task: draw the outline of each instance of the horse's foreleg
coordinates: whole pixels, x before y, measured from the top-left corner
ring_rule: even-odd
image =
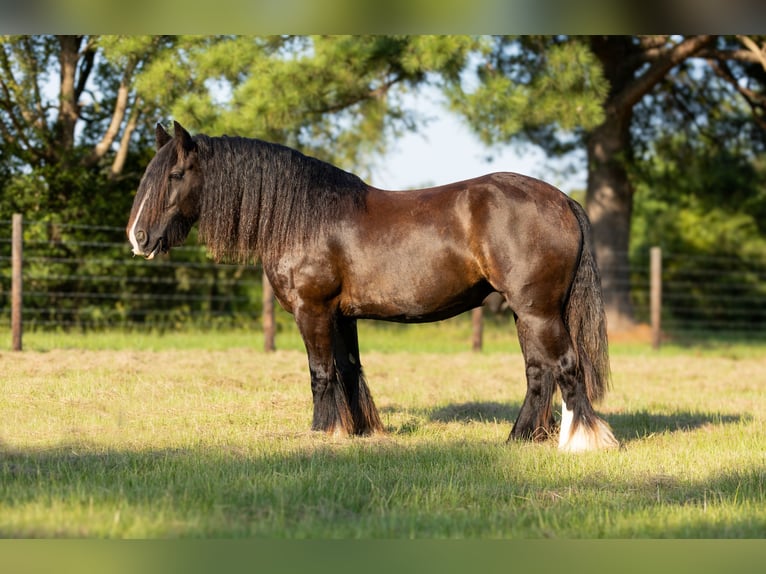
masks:
[[[333,434],[347,435],[354,433],[354,422],[344,390],[337,375],[333,352],[333,327],[331,317],[324,313],[312,314],[303,311],[296,314],[296,320],[307,350],[313,400],[313,413],[312,430],[321,431]]]
[[[349,405],[354,426],[354,433],[362,435],[372,434],[383,430],[383,426],[365,379],[361,365],[359,352],[356,320],[341,316],[337,318],[333,332],[333,352],[335,360],[335,366]]]

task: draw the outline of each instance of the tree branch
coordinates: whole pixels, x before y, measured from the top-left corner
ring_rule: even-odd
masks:
[[[82,58],[79,68],[78,80],[75,90],[75,97],[78,102],[86,87],[87,82],[93,69],[96,53],[90,41],[86,44],[86,48],[82,51],[80,55]]]
[[[649,92],[664,78],[670,70],[685,60],[696,55],[714,40],[716,36],[694,36],[685,39],[667,50],[661,55],[657,56],[648,70],[628,84],[625,88],[607,103],[607,112],[618,114],[630,109],[645,95]]]
[[[74,145],[74,137],[75,125],[79,115],[79,104],[75,90],[76,67],[79,55],[79,47],[82,40],[82,36],[58,36],[60,47],[59,59],[60,67],[60,105],[58,121],[59,133],[59,141],[63,151],[72,149]]]
[[[649,62],[655,61],[663,56],[668,50],[666,46],[671,36],[663,35],[658,36],[643,36],[639,37],[639,44],[641,48],[640,52],[636,54],[634,59],[630,64]]]
[[[763,117],[764,110],[766,110],[766,96],[749,89],[740,84],[736,77],[729,68],[726,62],[712,59],[708,61],[715,74],[731,85],[743,98],[750,107],[753,118],[760,128],[766,131],[766,118]]]
[[[751,38],[747,36],[737,36],[738,39],[755,55],[762,66],[766,71],[766,47],[760,49],[755,42]]]
[[[137,96],[131,108],[131,112],[122,135],[119,148],[111,165],[109,176],[109,180],[115,180],[122,171],[126,162],[131,137],[138,124],[138,120],[141,114],[140,107],[140,98]]]
[[[344,100],[325,106],[312,109],[310,112],[316,114],[329,114],[338,112],[346,109],[355,104],[372,99],[380,99],[384,98],[392,87],[406,79],[404,76],[398,74],[385,81],[379,86],[351,96]]]
[[[0,49],[0,66],[2,70],[0,77],[0,108],[6,111],[8,119],[16,135],[11,135],[9,126],[3,123],[4,140],[15,143],[18,148],[38,159],[41,157],[40,152],[30,142],[26,133],[27,118],[24,112],[22,102],[18,101],[22,94],[20,93],[21,87],[14,75],[8,56],[3,45]]]
[[[641,46],[644,50],[648,50],[660,48],[666,45],[670,37],[671,36],[665,35],[648,35],[646,36],[639,36],[639,42]]]
[[[128,62],[120,82],[110,123],[103,137],[94,147],[91,152],[84,161],[86,166],[91,166],[98,162],[107,152],[114,141],[118,134],[126,113],[130,92],[130,88],[133,74],[137,64],[136,58],[131,57]]]
[[[744,49],[708,49],[700,51],[697,55],[701,57],[709,59],[715,59],[721,61],[725,60],[751,64],[762,64],[761,56],[750,50]]]
[[[42,75],[39,64],[38,59],[34,57],[31,58],[32,70],[32,96],[33,100],[28,107],[32,109],[34,113],[30,111],[29,116],[28,123],[33,126],[38,130],[42,130],[46,129],[45,118],[45,112],[40,87],[39,79]],[[25,37],[24,42],[25,49],[28,54],[34,54],[34,50],[28,37]]]

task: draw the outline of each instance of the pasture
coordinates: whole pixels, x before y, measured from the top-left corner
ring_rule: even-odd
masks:
[[[612,344],[613,389],[598,407],[623,445],[621,450],[573,455],[557,452],[556,443],[505,442],[525,392],[522,358],[511,331],[491,324],[485,335],[486,353],[469,352],[466,320],[413,327],[361,324],[362,360],[387,433],[369,438],[336,438],[310,432],[311,404],[306,358],[294,332],[282,331],[277,353],[262,354],[259,337],[248,333],[165,335],[134,334],[60,335],[29,334],[24,353],[0,352],[0,536],[138,538],[205,537],[334,538],[488,538],[766,537],[766,443],[763,349],[744,346],[666,348],[655,354],[644,344]]]

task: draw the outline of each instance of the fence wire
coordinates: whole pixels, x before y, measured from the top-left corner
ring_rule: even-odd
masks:
[[[725,338],[766,339],[766,263],[765,259],[713,256],[695,253],[662,252],[662,301],[661,324],[665,335],[717,337]],[[648,252],[632,257],[630,272],[631,282],[630,287],[636,320],[649,323],[650,290],[649,261]]]
[[[93,329],[118,328],[163,330],[186,326],[203,327],[227,326],[251,328],[262,319],[262,271],[259,265],[223,265],[209,260],[203,247],[191,245],[174,249],[170,256],[159,256],[150,262],[132,256],[122,228],[42,222],[24,222],[23,317],[25,328]],[[766,338],[766,261],[683,253],[662,253],[662,330],[667,335],[701,334],[706,336]],[[630,268],[617,275],[628,278],[620,287],[629,289],[635,317],[639,322],[649,323],[650,291],[649,252],[632,256]],[[11,281],[11,221],[0,221],[0,321],[9,322]]]
[[[24,222],[23,312],[24,330],[37,328],[88,329],[122,328],[164,330],[187,326],[201,327],[248,326],[260,322],[261,304],[261,270],[259,265],[220,265],[208,259],[202,246],[186,246],[174,249],[171,256],[159,256],[151,261],[133,257],[122,228],[99,226],[54,224],[47,222]],[[5,321],[10,315],[11,222],[0,221],[0,313]]]

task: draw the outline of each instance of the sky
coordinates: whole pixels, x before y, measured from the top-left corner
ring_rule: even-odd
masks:
[[[566,192],[585,188],[586,180],[583,161],[574,174],[565,174],[560,162],[550,161],[540,149],[530,144],[488,148],[470,130],[461,118],[443,109],[438,103],[427,97],[417,99],[416,106],[421,114],[430,119],[425,127],[414,133],[408,133],[389,145],[389,152],[375,164],[369,183],[377,187],[394,190],[439,185],[470,178],[497,171],[513,171],[545,180]]]

